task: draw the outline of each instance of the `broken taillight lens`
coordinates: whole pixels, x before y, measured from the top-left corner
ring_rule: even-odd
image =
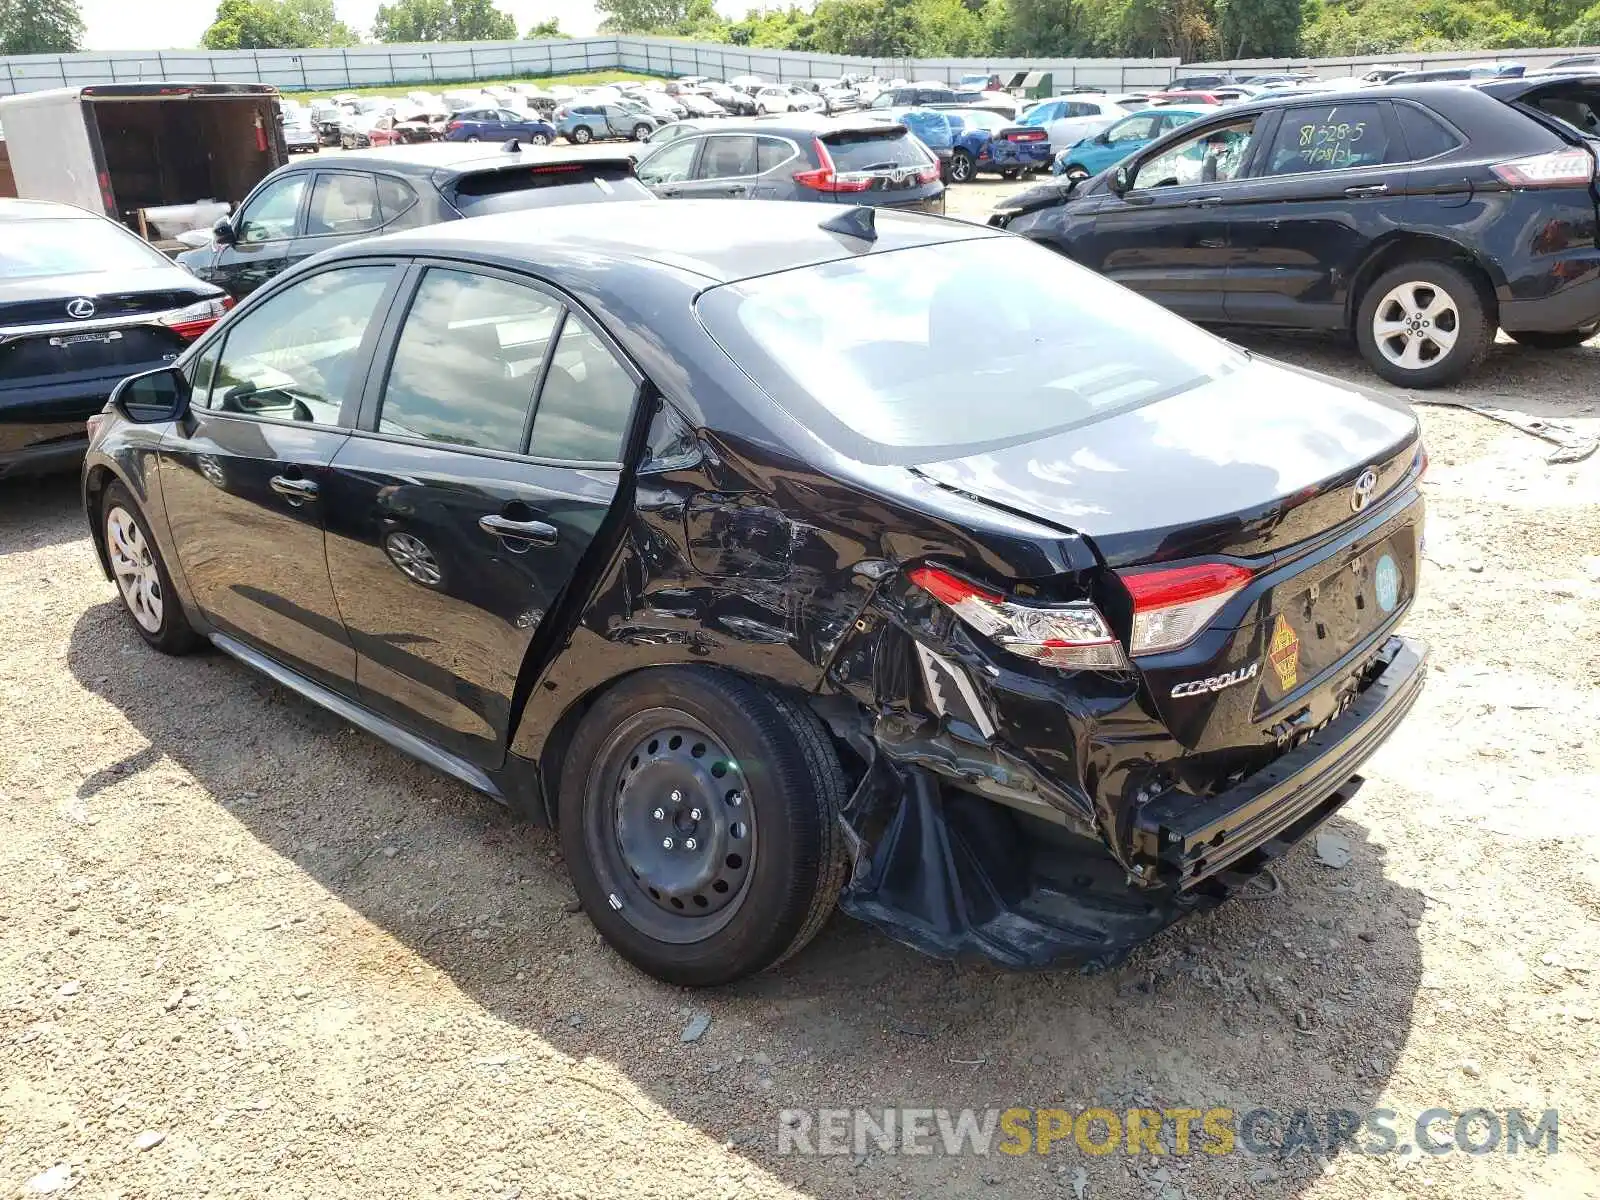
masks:
[[[1227,601],[1250,582],[1253,573],[1245,567],[1226,563],[1205,563],[1180,567],[1118,572],[1133,599],[1134,613],[1130,650],[1133,656],[1171,651],[1188,643],[1204,630]]]
[[[1059,669],[1116,670],[1128,665],[1120,642],[1094,605],[1084,602],[1049,607],[1020,604],[938,568],[925,566],[911,570],[907,577],[955,613],[965,624],[1010,652]]]

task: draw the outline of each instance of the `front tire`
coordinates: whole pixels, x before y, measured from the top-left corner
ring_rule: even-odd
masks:
[[[651,132],[651,126],[641,123],[634,126],[631,132],[632,140],[642,142],[648,142]]]
[[[1355,334],[1359,350],[1376,373],[1386,380],[1403,387],[1432,388],[1455,382],[1482,362],[1493,339],[1495,326],[1485,299],[1474,280],[1449,262],[1420,260],[1394,267],[1369,284],[1358,309]]]
[[[542,133],[533,133],[529,139],[529,144],[537,146],[547,146],[550,142],[550,138],[546,135]]]
[[[623,957],[658,980],[684,986],[719,986],[767,969],[794,954],[820,930],[842,885],[845,861],[837,814],[845,794],[840,763],[819,720],[809,709],[731,672],[690,665],[649,670],[628,677],[606,691],[585,716],[564,759],[574,767],[562,778],[559,807],[562,845],[580,901],[596,928]]]
[[[957,148],[952,153],[949,163],[948,171],[950,180],[956,183],[965,183],[971,181],[975,173],[975,164],[971,156],[965,149]]]
[[[1556,350],[1576,347],[1593,338],[1600,329],[1600,325],[1592,324],[1576,330],[1551,332],[1545,331],[1508,332],[1509,336],[1519,344],[1530,348],[1542,350]]]
[[[145,642],[160,653],[179,656],[197,648],[201,640],[189,623],[142,512],[125,487],[119,481],[107,487],[101,506],[101,526],[105,539],[107,554],[123,605],[123,610]]]

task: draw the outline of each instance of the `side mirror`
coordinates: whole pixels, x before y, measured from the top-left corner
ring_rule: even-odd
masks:
[[[237,239],[234,228],[226,217],[217,222],[212,231],[214,239],[218,245],[234,245]]]
[[[156,424],[179,419],[188,411],[191,388],[181,369],[173,365],[130,377],[120,382],[111,394],[110,401],[113,407],[130,422],[141,424]]]
[[[1109,131],[1103,131],[1095,137],[1094,141],[1101,145],[1111,145],[1111,140],[1109,136]]]
[[[1133,177],[1126,166],[1118,166],[1114,171],[1111,181],[1112,191],[1120,197],[1132,188]]]

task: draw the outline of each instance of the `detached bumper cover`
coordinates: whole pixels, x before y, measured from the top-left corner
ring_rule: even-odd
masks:
[[[1160,798],[1141,809],[1136,821],[1132,848],[1135,865],[1154,872],[1154,879],[1188,889],[1254,855],[1251,873],[1292,846],[1351,798],[1363,782],[1355,771],[1388,737],[1419,696],[1426,673],[1426,648],[1422,643],[1395,636],[1379,651],[1380,672],[1336,720],[1235,788],[1203,801],[1179,793]]]

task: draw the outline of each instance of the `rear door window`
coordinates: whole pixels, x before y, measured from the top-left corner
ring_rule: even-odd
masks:
[[[377,183],[373,176],[364,174],[321,172],[315,179],[306,224],[307,236],[361,233],[381,227],[383,220],[379,204]]]
[[[1393,153],[1385,116],[1386,104],[1379,102],[1337,103],[1289,109],[1282,116],[1263,173],[1280,175],[1362,168],[1406,159],[1405,153]]]
[[[378,431],[459,446],[510,452],[521,451],[540,373],[562,306],[542,292],[503,279],[434,267],[426,272],[411,304],[395,348],[379,411]]]

